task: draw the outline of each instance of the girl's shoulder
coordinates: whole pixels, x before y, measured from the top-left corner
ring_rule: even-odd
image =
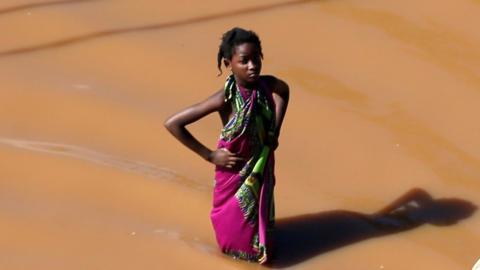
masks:
[[[289,92],[289,87],[287,83],[279,78],[272,75],[263,75],[259,77],[268,87],[272,92],[278,95],[283,96],[288,96]]]
[[[201,102],[196,105],[198,105],[216,110],[223,110],[226,102],[225,97],[224,89],[222,88],[216,91],[207,98]]]

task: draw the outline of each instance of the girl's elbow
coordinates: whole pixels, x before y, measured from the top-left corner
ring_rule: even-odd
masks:
[[[171,133],[175,135],[177,133],[185,126],[177,117],[173,116],[164,121],[164,127]]]
[[[167,119],[166,119],[164,123],[164,127],[169,131],[172,132],[175,128],[175,122],[173,118],[171,117]]]

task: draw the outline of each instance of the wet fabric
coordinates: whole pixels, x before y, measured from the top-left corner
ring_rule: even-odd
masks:
[[[274,154],[266,144],[270,137],[274,136],[275,122],[274,115],[274,104],[271,92],[261,78],[257,89],[249,90],[243,88],[236,84],[232,74],[225,83],[225,102],[230,102],[234,112],[234,117],[223,127],[217,146],[219,148],[225,148],[245,159],[232,168],[217,166],[215,172],[215,185],[213,197],[213,208],[211,212],[211,219],[216,235],[217,242],[223,252],[237,258],[264,263],[269,259],[272,245],[270,236],[274,223],[274,201],[273,194],[275,182],[274,169]]]

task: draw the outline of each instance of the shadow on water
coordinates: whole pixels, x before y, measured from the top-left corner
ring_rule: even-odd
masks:
[[[138,32],[159,30],[172,28],[211,21],[226,18],[269,11],[275,9],[313,2],[322,1],[320,0],[295,0],[267,5],[251,7],[247,8],[228,11],[226,12],[197,17],[169,22],[132,27],[113,29],[95,32],[45,43],[27,47],[19,48],[0,52],[0,57],[22,54],[45,50],[70,45],[77,43],[91,40],[106,37],[122,34],[126,34],[134,32]]]
[[[0,15],[17,12],[24,10],[29,10],[37,8],[51,6],[67,4],[80,3],[87,2],[100,1],[98,0],[56,0],[58,1],[53,1],[43,2],[24,4],[16,6],[4,8],[0,8]]]
[[[470,217],[478,208],[470,202],[456,198],[434,199],[425,191],[417,188],[410,191],[383,209],[373,214],[364,214],[350,211],[340,210],[331,211],[280,219],[276,223],[274,242],[275,248],[273,261],[269,267],[274,268],[284,268],[302,262],[320,254],[367,239],[401,232],[413,229],[427,223],[439,226],[446,226],[455,224],[461,220]]]

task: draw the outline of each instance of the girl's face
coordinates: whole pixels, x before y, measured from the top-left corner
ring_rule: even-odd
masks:
[[[256,83],[259,78],[262,65],[262,60],[259,49],[255,44],[251,43],[244,43],[236,46],[233,54],[231,60],[226,60],[225,65],[230,68],[236,79],[236,82],[242,86],[252,86]]]

